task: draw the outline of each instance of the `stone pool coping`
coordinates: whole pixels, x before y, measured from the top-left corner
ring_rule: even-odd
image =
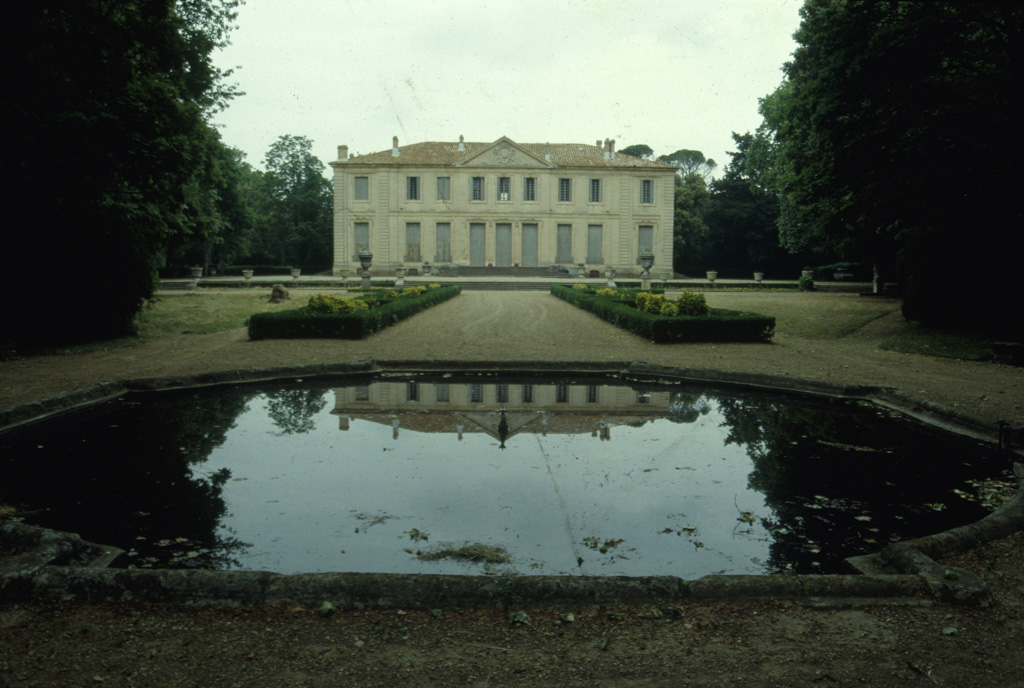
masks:
[[[502,607],[511,604],[558,607],[623,604],[667,604],[709,600],[773,599],[818,604],[845,604],[936,600],[976,605],[985,604],[989,596],[986,584],[975,574],[935,562],[1024,530],[1024,464],[1013,468],[1021,486],[1011,500],[978,522],[919,539],[889,545],[878,553],[846,560],[856,573],[841,575],[709,575],[692,581],[670,576],[630,577],[541,576],[516,575],[476,576],[352,573],[280,574],[263,571],[112,569],[106,567],[122,552],[116,548],[86,542],[76,535],[13,522],[0,523],[0,545],[17,553],[0,559],[0,602],[52,599],[98,602],[144,601],[181,604],[260,604],[316,606],[327,600],[337,608],[417,609]],[[364,361],[352,364],[287,367],[108,382],[0,412],[0,433],[136,392],[168,390],[329,377],[378,375],[388,370],[414,374],[434,374],[456,370],[461,374],[559,374],[568,378],[590,375],[612,375],[624,381],[639,383],[669,380],[721,387],[770,390],[836,398],[863,399],[949,431],[1005,446],[1010,440],[1002,428],[985,425],[965,415],[887,387],[842,385],[754,374],[655,366],[644,363],[542,362],[479,362],[458,366],[450,362],[396,361]]]

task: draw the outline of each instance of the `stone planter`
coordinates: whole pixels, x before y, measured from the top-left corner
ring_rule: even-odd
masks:
[[[191,267],[191,276],[194,278],[198,278],[202,277],[203,271],[203,267]]]
[[[291,270],[290,268],[290,273],[293,279],[298,279],[301,274],[301,269],[296,268],[292,268]]]
[[[243,277],[247,286],[249,285],[253,276],[254,271],[251,269],[243,269],[242,272]]]
[[[660,280],[662,281],[666,281],[670,279],[671,275],[672,274],[668,271],[664,271],[664,270],[659,273]]]
[[[761,283],[764,279],[764,273],[762,272],[754,272],[754,279],[757,283]]]
[[[716,272],[718,271],[707,271],[706,274],[708,280],[713,284],[717,278],[718,273]]]

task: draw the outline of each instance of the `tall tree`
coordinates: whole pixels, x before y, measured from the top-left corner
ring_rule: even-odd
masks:
[[[653,154],[653,149],[645,144],[636,144],[622,148],[619,153],[645,159],[649,159]]]
[[[270,146],[264,161],[266,171],[259,186],[262,195],[260,215],[256,230],[263,248],[269,256],[281,264],[310,265],[329,265],[332,250],[331,217],[332,190],[330,182],[323,176],[324,164],[312,154],[312,143],[307,137],[282,135]]]
[[[670,154],[659,156],[658,161],[678,166],[680,176],[685,177],[693,172],[700,175],[706,183],[710,182],[713,173],[718,164],[712,159],[706,158],[701,151],[681,149]]]
[[[206,115],[225,104],[232,94],[211,62],[211,52],[225,41],[239,0],[80,0],[73,2],[42,0],[12,6],[4,23],[5,64],[17,66],[8,77],[8,99],[0,149],[10,199],[25,210],[28,224],[19,234],[20,252],[17,260],[8,260],[14,284],[32,284],[35,300],[19,299],[12,304],[8,328],[16,342],[27,346],[120,335],[130,331],[143,298],[153,293],[155,256],[170,237],[186,230],[195,177],[208,161],[210,140]],[[87,287],[91,296],[88,305],[68,307],[68,287]],[[38,280],[39,270],[52,277]]]
[[[957,322],[975,326],[1003,324],[1021,337],[1021,318],[1006,318],[1004,299],[1018,305],[1023,297],[1011,240],[1022,222],[1020,204],[1016,202],[1016,175],[1010,170],[1021,154],[1017,93],[1024,63],[1024,7],[1000,2],[914,2],[902,0],[807,0],[801,11],[802,23],[795,36],[799,45],[785,71],[787,80],[767,103],[766,124],[774,140],[775,180],[782,199],[781,240],[794,248],[824,242],[846,253],[894,259],[904,291],[904,313],[909,317],[942,324]],[[980,299],[974,290],[964,288],[963,277],[978,279],[983,269],[985,287],[1003,299]]]
[[[705,220],[709,228],[706,255],[707,264],[730,276],[742,276],[748,278],[753,271],[760,271],[779,277],[794,276],[806,260],[805,256],[792,254],[781,247],[778,234],[779,206],[777,194],[763,183],[764,172],[758,163],[755,135],[732,133],[737,150],[729,153],[732,161],[726,166],[724,176],[711,183],[711,199]]]
[[[707,268],[703,263],[708,228],[703,219],[710,196],[706,182],[698,173],[692,172],[683,177],[676,175],[675,183],[673,237],[673,266],[678,271],[691,274]]]

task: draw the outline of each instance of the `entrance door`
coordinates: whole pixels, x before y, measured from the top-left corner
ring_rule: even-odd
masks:
[[[484,223],[470,223],[470,265],[482,267],[486,265],[486,231]]]
[[[538,228],[537,224],[523,224],[522,229],[522,267],[538,267],[538,248],[537,244],[538,238]]]
[[[651,251],[653,250],[653,226],[640,225],[638,233],[638,249],[637,264],[640,264],[639,254],[646,250]]]
[[[556,254],[555,263],[572,264],[572,259],[571,240],[572,226],[569,224],[559,224],[557,227],[557,233]]]
[[[511,267],[511,224],[507,223],[498,223],[496,226],[495,265],[499,267]]]

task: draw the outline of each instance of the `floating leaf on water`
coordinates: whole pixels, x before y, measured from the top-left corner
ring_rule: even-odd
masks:
[[[336,607],[332,603],[328,601],[323,601],[319,607],[317,611],[320,616],[328,616],[332,614],[336,611]]]
[[[867,522],[872,520],[872,517],[867,515],[860,515],[855,517],[854,516],[855,520]]]
[[[405,534],[409,535],[410,539],[416,541],[428,541],[429,537],[428,534],[416,528],[412,528],[414,529],[405,532]]]
[[[936,511],[943,511],[947,506],[943,503],[933,502],[935,503],[927,503],[924,505]]]
[[[571,623],[575,622],[575,616],[572,612],[565,613],[559,613],[559,619],[563,622],[567,623]]]
[[[961,634],[958,628],[951,626],[947,626],[942,629],[942,635],[958,636]]]

